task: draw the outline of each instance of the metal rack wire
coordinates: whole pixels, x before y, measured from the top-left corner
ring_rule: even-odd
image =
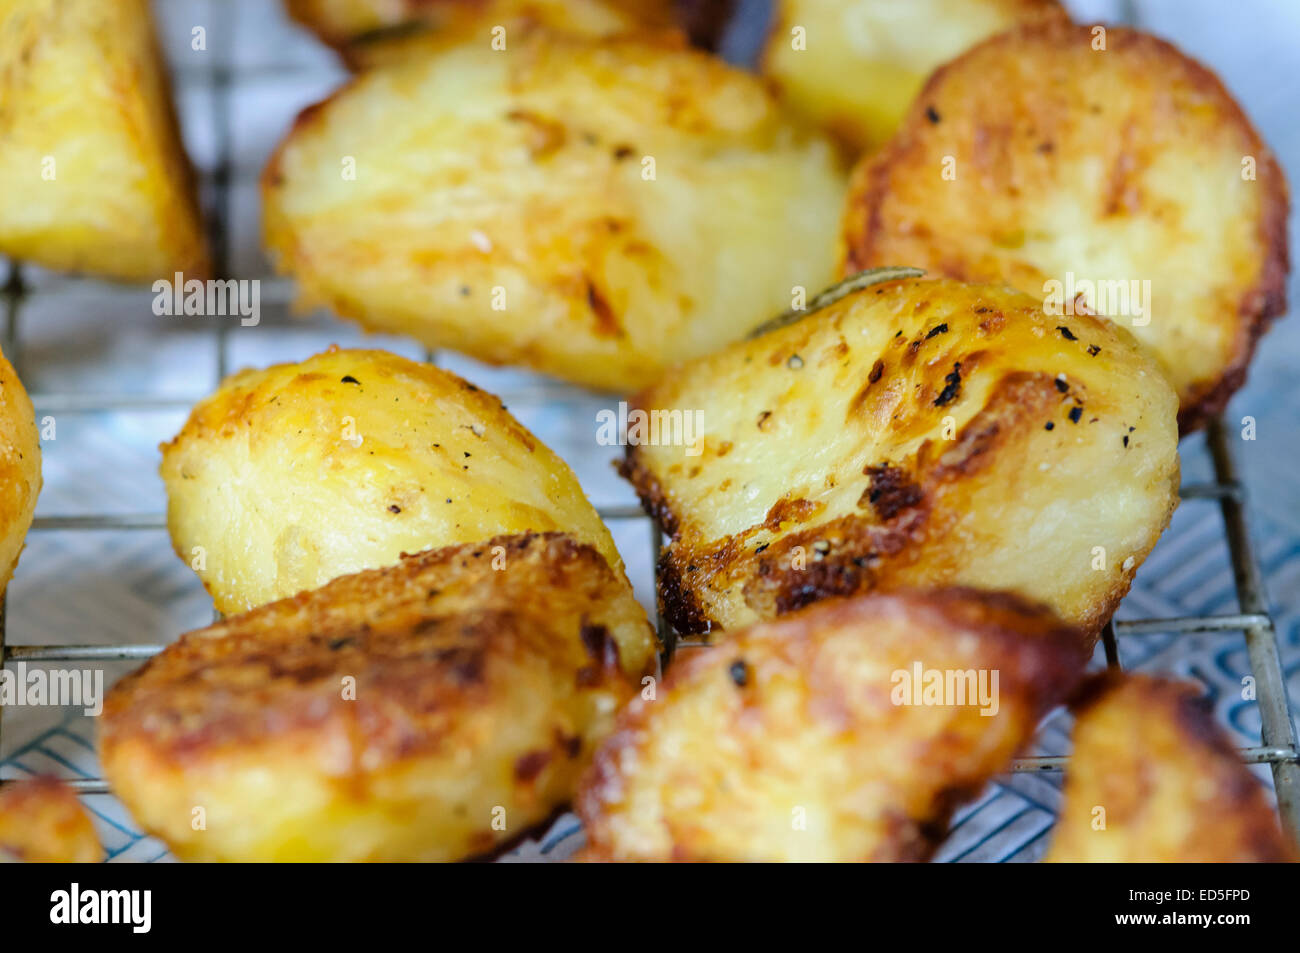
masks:
[[[1115,621],[1102,632],[1105,655],[1109,666],[1119,668],[1118,638],[1156,634],[1243,633],[1256,689],[1262,729],[1260,744],[1239,750],[1245,763],[1270,765],[1282,823],[1295,839],[1300,840],[1300,755],[1285,686],[1274,622],[1269,614],[1260,569],[1246,523],[1246,498],[1222,419],[1215,419],[1208,428],[1207,445],[1214,464],[1215,482],[1183,486],[1181,496],[1184,501],[1218,501],[1231,558],[1240,613],[1232,614]],[[226,237],[231,213],[230,188],[232,177],[230,106],[231,66],[215,62],[205,75],[212,92],[219,160],[209,176],[215,199],[208,213],[215,275],[229,278]],[[4,600],[0,597],[0,666],[9,662],[144,661],[164,648],[159,644],[9,646],[6,641]],[[32,402],[44,412],[83,413],[128,410],[187,409],[197,400],[111,394],[33,393]],[[83,513],[37,517],[32,532],[75,531],[165,530],[166,524],[161,511],[135,514]],[[34,293],[25,281],[21,264],[13,264],[0,294],[4,300],[3,350],[22,376],[21,313]],[[638,506],[598,507],[604,521],[643,521],[648,529],[654,566],[664,538]],[[1050,772],[1063,770],[1069,758],[1054,755],[1022,758],[1012,763],[1013,772]],[[227,327],[219,323],[214,330],[217,380],[227,375]],[[667,651],[706,649],[707,641],[679,639],[660,620],[659,627]],[[82,779],[69,782],[82,795],[92,796],[110,793],[103,779]],[[0,707],[0,736],[3,740],[3,711]],[[222,24],[228,39],[231,23]]]

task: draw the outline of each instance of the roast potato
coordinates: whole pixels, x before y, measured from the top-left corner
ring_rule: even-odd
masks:
[[[898,586],[966,585],[1015,591],[1052,606],[1063,618],[1094,635],[1109,617],[1176,506],[1179,471],[1174,395],[1156,366],[1126,331],[1096,316],[1046,316],[1036,300],[1008,288],[912,278],[858,287],[867,275],[844,296],[796,321],[678,369],[631,402],[650,415],[676,410],[697,415],[703,438],[693,447],[631,442],[622,470],[671,539],[660,558],[659,595],[666,618],[682,632],[696,633],[768,619],[820,598]]]
[[[505,26],[507,45],[514,28],[536,23],[557,32],[567,31],[579,36],[604,37],[650,28],[673,27],[672,0],[285,0],[289,15],[331,45],[342,46],[374,36],[414,32],[418,29],[445,38],[448,45],[479,40],[489,43],[493,27]]]
[[[1166,43],[1134,30],[1053,24],[1025,27],[989,40],[941,69],[930,79],[891,144],[855,170],[845,223],[846,273],[877,265],[910,264],[965,280],[1009,282],[1057,310],[1081,306],[1123,322],[1153,352],[1180,397],[1180,425],[1186,433],[1220,410],[1243,382],[1258,338],[1285,308],[1287,184],[1271,152],[1216,76]]]
[[[783,0],[775,0],[775,15],[762,58],[763,72],[773,80],[785,102],[830,130],[852,154],[880,146],[893,133],[930,71],[985,38],[1023,22],[1069,19],[1057,0]]]
[[[404,558],[398,565],[352,575],[182,637],[109,693],[100,724],[100,753],[109,784],[145,829],[161,837],[181,859],[249,861],[444,861],[478,855],[527,832],[568,802],[595,743],[611,729],[615,709],[653,676],[657,664],[653,632],[626,585],[595,549],[562,534],[529,534],[440,549]]]
[[[1074,731],[1074,750],[1066,775],[1063,805],[1047,860],[1061,862],[1273,862],[1297,860],[1295,848],[1282,836],[1277,817],[1260,785],[1242,763],[1233,746],[1200,702],[1195,685],[1143,676],[1109,677],[1091,683],[1081,703]]]
[[[627,707],[582,781],[576,805],[588,836],[587,859],[677,861],[903,861],[927,859],[946,833],[953,808],[974,797],[1031,737],[1041,716],[1063,698],[1078,679],[1084,662],[1080,632],[1061,624],[1050,613],[1010,596],[952,589],[875,594],[822,604],[737,634],[723,645],[694,651],[671,668],[655,699],[637,698]],[[951,681],[953,694],[924,694],[934,671]]]
[[[318,586],[339,575],[395,563],[400,554],[515,532],[563,530],[598,549],[621,579],[624,567],[611,538],[568,466],[509,415],[500,400],[448,372],[382,351],[332,350],[302,362],[237,373],[195,408],[182,431],[162,448],[161,474],[168,492],[168,524],[177,553],[197,571],[221,612],[236,612]]]
[[[42,485],[40,443],[32,404],[15,370],[0,352],[0,602],[12,576],[33,518],[38,495]]]
[[[0,4],[0,170],[0,253],[58,270],[89,273],[123,281],[171,280],[177,271],[189,278],[206,278],[209,267],[191,169],[182,148],[147,0],[3,0]]]
[[[820,287],[833,276],[845,183],[829,142],[788,122],[759,80],[700,53],[631,39],[595,43],[534,36],[500,53],[477,44],[365,72],[326,102],[303,112],[264,173],[265,241],[280,270],[296,278],[304,305],[323,305],[372,329],[409,334],[430,346],[451,347],[492,363],[520,363],[590,387],[625,390],[648,384],[673,362],[715,349],[791,303],[794,286]]]
[[[507,48],[511,40],[537,25],[555,33],[594,38],[685,28],[692,41],[706,47],[715,45],[731,12],[734,0],[285,0],[290,15],[343,53],[346,60],[354,66],[370,66],[415,49],[420,51],[464,43],[505,41]]]
[[[94,863],[103,859],[103,851],[91,820],[72,789],[55,778],[42,776],[0,785],[0,861],[11,859],[20,862],[45,863]]]

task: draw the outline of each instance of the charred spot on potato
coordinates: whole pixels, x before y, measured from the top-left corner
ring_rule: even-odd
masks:
[[[958,397],[960,393],[962,380],[961,375],[961,364],[959,362],[953,364],[953,371],[945,376],[945,386],[933,402],[934,406],[942,407]]]
[[[773,578],[772,604],[776,615],[785,615],[826,599],[852,595],[870,588],[870,575],[851,562],[818,561],[801,570],[792,570]]]
[[[602,625],[583,624],[580,630],[580,637],[584,647],[593,660],[602,667],[613,669],[619,666],[619,652],[617,642],[612,638],[608,629]]]
[[[657,564],[658,572],[657,601],[661,617],[679,633],[701,635],[710,633],[714,627],[713,621],[708,617],[694,589],[694,584],[683,579],[683,571],[673,559],[669,549],[665,548],[661,553]],[[695,571],[696,567],[692,565],[685,571],[689,574]]]
[[[557,728],[555,732],[556,741],[569,759],[575,759],[581,754],[583,743],[582,737],[578,735],[570,735]]]
[[[867,466],[864,472],[870,477],[870,484],[858,502],[858,507],[872,506],[881,522],[892,520],[902,511],[915,506],[922,501],[924,494],[920,486],[911,480],[905,471],[886,462],[879,466]]]
[[[521,783],[530,783],[536,779],[550,762],[552,756],[550,751],[544,750],[539,750],[526,753],[516,760],[513,771],[515,779]]]
[[[769,508],[764,521],[763,526],[769,529],[776,530],[786,523],[798,523],[805,522],[814,516],[823,508],[822,504],[803,498],[793,498],[787,495],[780,499]]]

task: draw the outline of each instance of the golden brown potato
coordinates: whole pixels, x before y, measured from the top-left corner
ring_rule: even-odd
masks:
[[[12,576],[33,518],[38,495],[42,486],[40,443],[32,404],[15,370],[0,352],[0,602]]]
[[[507,42],[514,28],[536,23],[554,31],[567,31],[579,36],[604,37],[646,28],[667,28],[673,26],[672,0],[285,0],[289,15],[332,45],[341,46],[370,35],[418,27],[447,38],[449,43],[490,41],[492,27],[505,26]]]
[[[0,787],[0,860],[13,859],[20,862],[45,863],[95,863],[103,859],[103,851],[90,818],[71,788],[53,777],[37,777],[30,780],[7,783]]]
[[[1234,748],[1199,701],[1196,686],[1143,676],[1101,677],[1088,685],[1074,731],[1074,751],[1067,770],[1063,806],[1047,861],[1064,862],[1273,862],[1297,860],[1296,848],[1286,841],[1261,785],[1247,771]]]
[[[334,349],[299,363],[237,373],[195,408],[182,431],[162,448],[161,474],[168,492],[168,523],[176,553],[197,570],[220,612],[236,612],[318,586],[339,575],[396,563],[401,554],[508,533],[560,530],[596,547],[621,579],[624,567],[610,535],[568,466],[515,420],[497,398],[446,371],[380,351]]]
[[[791,324],[680,368],[632,402],[647,412],[695,412],[704,438],[696,446],[630,445],[623,470],[671,538],[660,562],[660,599],[667,618],[682,632],[731,629],[789,611],[823,597],[898,586],[966,585],[1015,591],[1052,606],[1063,618],[1095,634],[1113,611],[1176,506],[1179,470],[1174,395],[1154,364],[1125,330],[1092,316],[1048,317],[1034,299],[1006,288],[910,278],[861,288]]]
[[[332,45],[339,47],[353,66],[372,66],[412,51],[476,42],[509,41],[538,26],[556,33],[596,39],[628,34],[673,30],[682,25],[692,40],[702,46],[715,46],[732,9],[732,0],[285,0],[290,15]]]
[[[674,361],[714,350],[790,304],[794,285],[820,287],[832,276],[844,183],[829,143],[790,124],[759,80],[698,52],[627,40],[596,43],[536,37],[500,52],[473,45],[363,73],[334,97],[302,114],[264,173],[265,240],[280,269],[297,279],[303,304],[325,306],[374,330],[407,333],[431,346],[448,346],[493,363],[520,363],[592,387],[624,390],[649,383]]]
[[[968,281],[1006,281],[1058,310],[1080,305],[1115,318],[1150,347],[1180,396],[1180,424],[1186,433],[1220,410],[1242,383],[1258,337],[1285,307],[1287,184],[1273,155],[1214,75],[1164,42],[1130,29],[1109,28],[1100,51],[1092,28],[1057,25],[1023,28],[990,40],[938,71],[927,84],[893,142],[856,170],[846,217],[847,273],[877,265],[909,264]]]
[[[0,0],[0,182],[0,253],[59,270],[85,272],[123,281],[171,280],[177,271],[189,278],[205,278],[209,267],[191,170],[180,141],[164,68],[155,40],[147,0]]]
[[[775,0],[776,13],[763,56],[763,72],[775,82],[784,101],[833,132],[852,154],[877,147],[891,136],[930,72],[976,43],[1019,23],[1069,19],[1057,0],[793,0]]]
[[[163,838],[181,859],[249,861],[441,861],[481,854],[543,822],[569,799],[594,746],[611,728],[615,710],[657,669],[653,631],[624,583],[595,549],[560,533],[505,537],[408,556],[397,566],[360,573],[184,636],[109,692],[101,721],[100,754],[110,785],[145,828]]]
[[[637,698],[625,709],[581,784],[576,806],[588,834],[587,859],[678,861],[901,861],[926,859],[946,834],[951,812],[979,791],[1031,737],[1040,718],[1072,689],[1083,667],[1082,633],[1061,624],[1047,611],[1006,595],[949,589],[872,595],[815,606],[778,621],[752,627],[720,646],[693,651],[671,669],[655,699]]]

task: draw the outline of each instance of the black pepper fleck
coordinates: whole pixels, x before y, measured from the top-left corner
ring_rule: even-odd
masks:
[[[1048,421],[1045,425],[1045,430],[1050,431],[1054,429],[1055,425],[1053,421]]]
[[[948,332],[949,328],[947,323],[941,323],[930,330],[925,337],[928,340],[939,334]]]
[[[401,508],[397,504],[393,504],[388,507],[389,511],[396,514],[401,512]]]
[[[1061,377],[1055,378],[1055,386],[1060,393],[1067,393],[1069,388],[1067,381]]]
[[[739,687],[743,687],[747,684],[749,675],[748,671],[748,667],[743,660],[739,659],[732,663],[729,669],[729,674],[734,684]]]
[[[1077,405],[1071,409],[1068,416],[1071,422],[1077,424],[1081,418],[1082,414],[1082,407]]]
[[[941,120],[940,115],[934,107],[931,105],[926,108],[926,118],[933,124],[938,124]]]
[[[1089,345],[1087,349],[1087,353],[1091,356],[1096,356],[1100,352],[1101,348],[1095,344],[1093,345]]]
[[[341,382],[351,384],[359,384],[360,383],[357,379],[350,375],[346,375],[341,378]]]
[[[1076,335],[1067,327],[1063,326],[1058,326],[1057,329],[1067,341],[1076,341],[1077,339]]]

